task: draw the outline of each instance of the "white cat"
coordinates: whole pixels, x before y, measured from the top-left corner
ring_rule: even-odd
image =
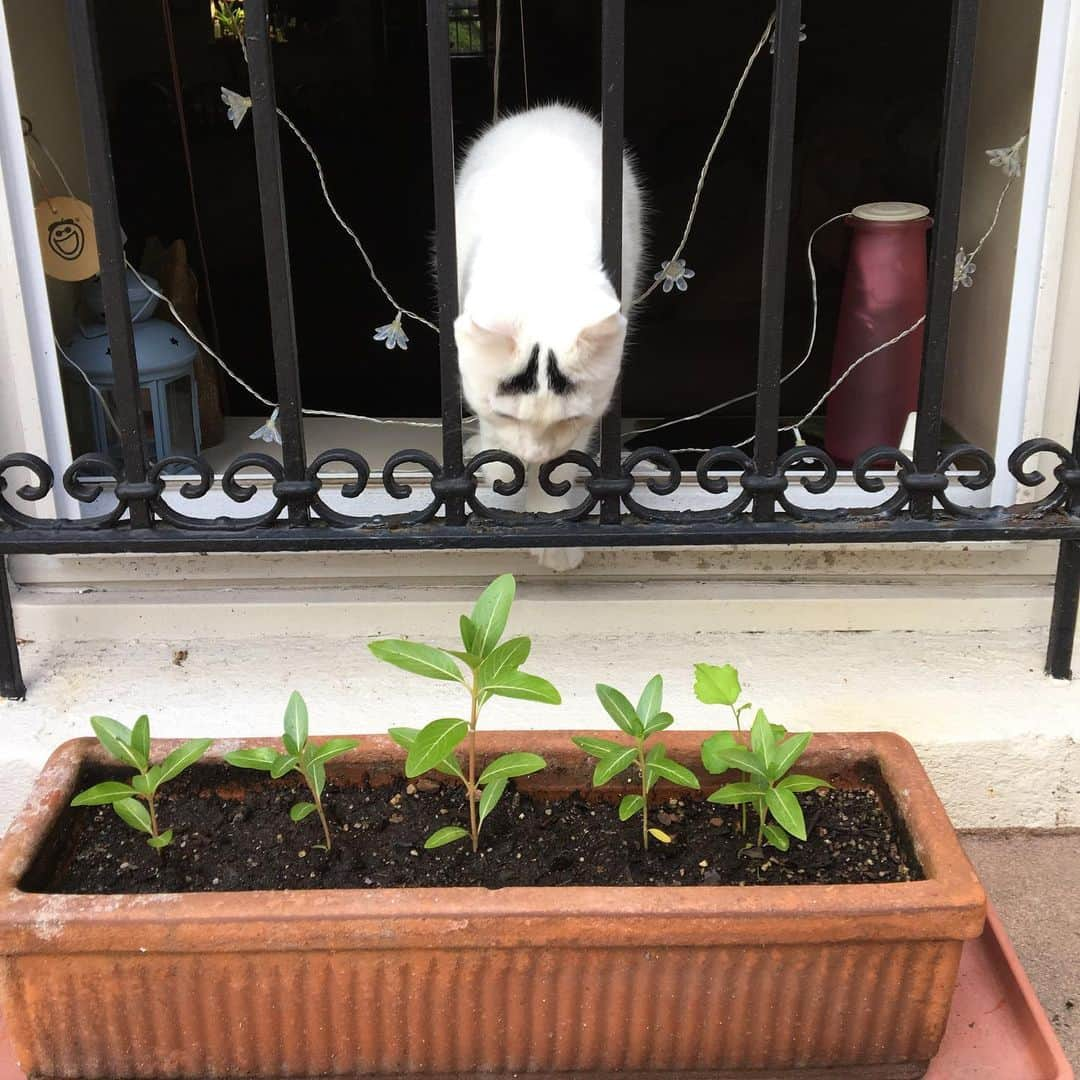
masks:
[[[457,240],[460,310],[455,329],[464,397],[479,419],[479,433],[469,450],[496,448],[508,451],[528,465],[527,510],[552,511],[574,503],[575,495],[557,500],[543,492],[537,481],[537,467],[573,448],[587,450],[619,379],[629,310],[635,295],[643,244],[643,194],[629,158],[624,157],[622,300],[614,292],[601,260],[601,127],[595,119],[573,107],[555,104],[531,109],[498,121],[471,146],[459,170],[456,187]],[[536,553],[543,564],[557,570],[579,566],[584,553],[576,549],[545,549]],[[496,468],[487,475],[508,476]]]

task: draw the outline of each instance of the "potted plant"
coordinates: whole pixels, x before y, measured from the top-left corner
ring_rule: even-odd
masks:
[[[48,1077],[511,1076],[760,1076],[915,1077],[923,1072],[943,1033],[962,945],[982,928],[985,897],[925,774],[907,742],[892,734],[791,735],[760,713],[744,734],[735,669],[699,665],[698,698],[735,710],[736,730],[711,736],[672,730],[659,679],[649,680],[637,704],[609,686],[597,691],[618,732],[486,732],[476,723],[486,703],[499,695],[556,702],[552,684],[520,671],[529,654],[528,639],[502,640],[513,598],[513,579],[498,579],[461,623],[462,649],[376,642],[375,653],[400,667],[454,684],[467,713],[354,740],[309,741],[306,707],[295,697],[286,711],[285,738],[223,748],[154,740],[114,722],[102,728],[118,745],[75,739],[53,753],[26,808],[0,844],[0,1008],[24,1069]],[[171,828],[169,845],[147,846],[129,804],[114,814],[108,796],[131,799],[131,769],[155,779],[156,814]],[[81,791],[107,784],[96,805],[69,806]],[[139,762],[115,766],[138,741]],[[168,760],[187,769],[161,782]]]

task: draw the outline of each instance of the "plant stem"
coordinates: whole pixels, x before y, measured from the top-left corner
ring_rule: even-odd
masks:
[[[741,804],[741,827],[740,831],[743,836],[747,831],[747,803]],[[736,721],[737,729],[741,734],[741,712],[732,705],[730,707],[734,715]],[[747,774],[740,772],[740,780],[744,782],[748,779]]]
[[[475,736],[478,717],[478,693],[476,676],[474,671],[473,682],[471,689],[471,712],[469,730],[469,767],[467,797],[469,807],[472,848],[474,854],[478,852],[479,830],[475,795],[476,789],[476,759]]]
[[[154,795],[150,793],[147,797],[148,810],[151,822],[152,837],[156,839],[159,834],[155,808]],[[160,855],[161,849],[158,849]]]
[[[644,751],[644,741],[639,739],[639,764],[641,773],[642,793],[642,812],[643,844],[646,850],[649,845],[648,822],[647,818],[648,804],[647,770]]]
[[[321,801],[321,797],[318,791],[313,777],[305,771],[303,774],[313,797],[317,813],[323,828],[326,845],[326,851],[329,852],[331,848],[331,836],[326,816]]]
[[[327,820],[320,800],[317,800],[316,807],[323,829],[326,842],[326,849],[328,853],[331,848],[331,838]]]

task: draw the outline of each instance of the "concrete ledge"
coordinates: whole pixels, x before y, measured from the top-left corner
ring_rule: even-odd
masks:
[[[739,669],[749,698],[793,730],[894,730],[913,741],[959,828],[1080,826],[1080,684],[1058,683],[1043,676],[1044,629],[957,633],[879,631],[862,633],[681,631],[659,634],[654,631],[672,618],[659,606],[652,621],[636,610],[618,631],[581,634],[582,618],[566,618],[567,633],[536,633],[529,669],[552,679],[564,694],[561,709],[498,699],[483,714],[488,727],[601,727],[607,722],[592,693],[597,680],[637,690],[655,670],[665,673],[666,703],[682,727],[713,730],[728,726],[728,717],[697,702],[692,693],[693,661],[733,662]],[[261,619],[245,637],[209,638],[186,621],[175,634],[92,641],[36,639],[22,646],[29,698],[23,703],[0,702],[0,825],[6,824],[29,792],[33,777],[55,744],[88,731],[88,716],[100,712],[130,721],[148,711],[156,736],[238,736],[277,733],[288,692],[298,687],[310,703],[313,731],[323,733],[370,732],[456,713],[462,693],[453,685],[406,675],[375,661],[365,646],[367,639],[403,629],[390,607],[362,627],[355,613],[344,637],[260,635]],[[422,637],[453,647],[454,623],[440,611],[424,619]],[[511,628],[526,631],[531,623],[519,609]]]

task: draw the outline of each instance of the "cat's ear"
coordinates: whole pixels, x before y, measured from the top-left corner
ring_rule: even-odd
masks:
[[[584,327],[580,332],[579,337],[585,343],[594,347],[602,346],[609,343],[626,331],[627,320],[621,312],[618,298],[607,296],[597,300],[596,304],[592,305],[584,319]]]
[[[470,346],[474,349],[491,350],[512,350],[516,329],[512,324],[487,316],[478,316],[466,311],[454,321],[455,337],[459,347]]]

